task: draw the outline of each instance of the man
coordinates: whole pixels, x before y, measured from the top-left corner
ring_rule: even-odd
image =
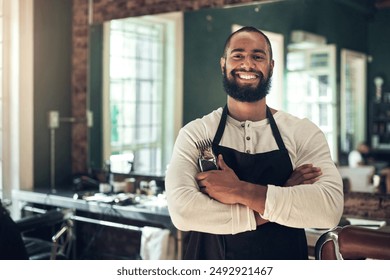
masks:
[[[370,155],[370,148],[368,144],[364,142],[362,142],[357,146],[356,150],[351,151],[348,156],[348,161],[349,167],[356,167],[366,165],[373,164],[374,160]]]
[[[387,167],[388,163],[381,161],[376,161],[372,155],[370,146],[366,142],[362,142],[358,144],[357,149],[351,151],[348,156],[348,161],[349,167],[354,168],[361,166],[370,165],[374,166],[376,175],[379,175],[380,180],[378,181],[379,187],[379,192],[390,193],[390,168]]]
[[[224,87],[228,95],[226,106],[188,124],[182,128],[176,141],[171,161],[166,176],[166,185],[168,206],[173,223],[179,230],[188,231],[188,245],[184,258],[191,259],[307,259],[307,245],[304,228],[330,228],[338,225],[343,209],[343,191],[341,178],[331,158],[328,146],[323,133],[312,123],[306,119],[301,120],[284,112],[268,108],[266,101],[274,64],[270,42],[263,33],[252,27],[245,27],[230,35],[226,42],[223,56],[220,61]],[[198,155],[206,150],[207,138],[212,140],[211,149],[217,157],[218,170],[199,172]]]

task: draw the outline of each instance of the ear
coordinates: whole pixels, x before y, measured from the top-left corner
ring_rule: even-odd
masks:
[[[270,63],[270,66],[269,77],[272,77],[273,73],[274,64],[274,60],[272,59]]]
[[[223,74],[224,73],[224,69],[226,61],[227,60],[223,57],[221,57],[220,60],[221,73]]]

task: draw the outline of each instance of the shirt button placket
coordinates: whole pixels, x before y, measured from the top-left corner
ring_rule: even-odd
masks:
[[[247,123],[246,128],[246,134],[245,132],[246,136],[245,139],[247,140],[246,143],[246,153],[250,154],[251,150],[251,144],[250,139],[251,141],[250,132],[250,125],[251,124]]]

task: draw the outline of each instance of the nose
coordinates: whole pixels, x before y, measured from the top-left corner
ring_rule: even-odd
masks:
[[[246,56],[244,60],[242,62],[242,66],[243,68],[248,70],[251,69],[255,67],[255,64],[251,56]]]

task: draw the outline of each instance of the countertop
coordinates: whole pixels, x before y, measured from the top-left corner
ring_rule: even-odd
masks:
[[[110,195],[100,194],[96,193],[94,194],[86,192],[82,193],[75,193],[69,190],[58,190],[54,193],[44,189],[38,189],[33,191],[23,190],[14,190],[12,194],[14,200],[20,203],[35,203],[45,205],[91,212],[91,213],[106,214],[112,212],[107,210],[112,210],[118,215],[122,217],[139,221],[143,221],[160,225],[168,229],[173,232],[177,232],[171,221],[165,199],[161,197],[153,197],[141,196],[139,197],[140,203],[125,205],[121,202],[117,203],[114,202],[115,198],[119,198],[120,201],[123,197],[113,194],[111,198]]]

